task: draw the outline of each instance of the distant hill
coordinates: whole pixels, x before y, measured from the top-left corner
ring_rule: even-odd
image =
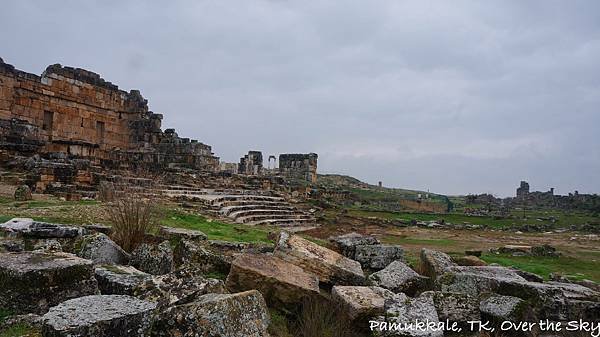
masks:
[[[323,188],[348,191],[353,195],[353,199],[357,201],[369,204],[376,204],[388,209],[391,204],[396,204],[402,201],[421,201],[429,203],[440,203],[446,205],[449,203],[449,199],[444,195],[435,194],[423,191],[395,188],[381,187],[363,182],[353,177],[336,174],[318,174],[317,186]]]

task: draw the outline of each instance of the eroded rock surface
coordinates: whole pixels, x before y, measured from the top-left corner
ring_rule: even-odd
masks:
[[[390,291],[379,287],[355,286],[334,286],[332,289],[332,300],[340,304],[344,311],[351,320],[367,320],[372,317],[383,314],[385,311],[385,303],[386,299],[394,298],[394,294]]]
[[[181,228],[176,228],[164,226],[160,226],[160,232],[165,238],[170,239],[184,240],[199,241],[207,240],[208,238],[206,234],[200,231],[196,230],[187,229]]]
[[[330,236],[329,241],[336,245],[339,252],[343,255],[351,259],[355,259],[355,251],[356,246],[361,245],[376,245],[380,243],[379,240],[372,236],[368,236],[353,232],[352,233],[331,237]]]
[[[401,246],[395,245],[357,245],[355,248],[355,255],[354,260],[360,262],[362,267],[371,270],[380,270],[384,268],[394,261],[399,260],[404,260],[404,250]]]
[[[101,294],[109,295],[113,294],[118,295],[133,295],[135,288],[151,278],[151,275],[138,270],[132,266],[110,265],[104,265],[95,268],[95,274]]]
[[[298,266],[306,271],[315,275],[319,278],[319,281],[327,284],[350,285],[362,285],[365,281],[365,277],[360,264],[356,261],[351,260],[334,251],[320,246],[296,235],[292,235],[282,231],[273,255]]]
[[[423,269],[423,273],[434,280],[439,276],[443,275],[450,267],[456,266],[456,264],[452,261],[451,257],[444,253],[437,251],[425,248],[423,248],[420,255],[421,265]]]
[[[130,264],[140,270],[153,275],[163,275],[173,271],[174,262],[173,251],[168,241],[164,241],[158,245],[148,244],[144,243],[139,246],[132,252],[131,257]]]
[[[52,308],[42,318],[42,333],[44,337],[113,337],[117,336],[140,337],[149,337],[150,333],[152,315],[155,308],[155,304],[124,295],[94,295],[68,300]]]
[[[246,292],[231,294],[207,294],[188,304],[171,307],[160,313],[153,327],[153,336],[160,337],[193,337],[197,336],[216,337],[268,337],[269,313],[263,296],[256,289]]]
[[[130,258],[130,254],[125,251],[105,234],[101,233],[98,233],[93,235],[83,237],[80,251],[78,252],[78,256],[91,260],[97,264],[127,264]]]
[[[40,239],[51,238],[74,238],[83,234],[83,230],[82,228],[59,224],[48,223],[35,221],[29,218],[14,218],[0,225],[0,230],[6,233],[10,236],[20,236],[28,238]]]
[[[68,299],[97,293],[98,289],[94,275],[92,262],[67,253],[25,252],[0,254],[0,306],[17,314],[22,313],[44,313],[50,307]]]
[[[231,269],[226,282],[227,288],[233,291],[244,291],[254,289],[259,290],[267,301],[274,305],[281,304],[286,305],[302,303],[303,298],[318,295],[319,293],[319,285],[317,277],[307,273],[301,268],[279,258],[267,255],[256,255],[246,254],[236,258],[232,264]]]
[[[373,285],[388,289],[395,293],[403,292],[409,295],[413,295],[419,291],[422,291],[426,287],[429,280],[428,278],[420,275],[401,261],[394,261],[385,268],[368,276],[369,283]]]

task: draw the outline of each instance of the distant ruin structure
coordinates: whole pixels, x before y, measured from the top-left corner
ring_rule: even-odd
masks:
[[[526,198],[529,194],[530,187],[528,183],[529,182],[523,181],[520,182],[520,187],[517,188],[516,193],[516,197],[519,198]]]
[[[281,154],[279,157],[279,172],[283,175],[292,178],[305,180],[314,183],[317,181],[317,163],[318,155],[315,153],[311,153],[307,154]]]
[[[252,175],[261,175],[263,172],[263,159],[262,152],[258,151],[249,151],[248,154],[241,158],[240,157],[240,161],[238,171],[239,174]]]

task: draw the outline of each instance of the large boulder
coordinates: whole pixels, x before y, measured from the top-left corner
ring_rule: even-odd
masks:
[[[421,265],[423,274],[429,277],[434,280],[439,276],[443,275],[449,268],[458,265],[454,263],[450,256],[442,252],[437,251],[425,248],[422,248],[420,255]]]
[[[14,218],[0,225],[0,231],[2,231],[13,237],[16,236],[35,239],[58,238],[74,238],[83,234],[84,230],[83,228],[59,224],[48,223],[35,221],[29,218]]]
[[[395,293],[403,292],[411,296],[422,290],[428,285],[429,278],[420,275],[413,270],[401,261],[394,261],[385,268],[368,276],[369,283],[373,285],[388,289]]]
[[[233,294],[207,294],[202,296],[195,301],[187,304],[170,307],[159,314],[153,325],[153,337],[191,337],[195,336],[218,337],[268,337],[269,313],[263,296],[256,289],[245,292]]]
[[[308,272],[312,273],[318,277],[320,282],[327,284],[350,285],[362,285],[365,281],[365,277],[360,264],[356,261],[351,260],[338,253],[302,238],[297,235],[292,235],[282,231],[273,255],[298,266]]]
[[[69,299],[98,293],[97,281],[94,277],[93,262],[80,258],[74,255],[60,252],[56,253],[36,252],[20,252],[16,253],[0,253],[0,307],[11,311],[16,314],[25,313],[44,313],[50,307]]]
[[[153,275],[165,275],[173,270],[174,263],[173,250],[168,241],[164,241],[157,245],[144,243],[140,245],[132,252],[131,257],[130,264],[140,270]]]
[[[132,266],[112,265],[103,265],[95,268],[95,274],[101,294],[108,295],[134,295],[134,289],[152,277],[151,275],[138,270]]]
[[[148,337],[150,334],[153,312],[155,308],[155,304],[124,295],[96,295],[82,297],[66,301],[52,308],[42,318],[42,333],[44,337],[114,337],[118,336],[139,337]]]
[[[317,295],[319,294],[319,281],[315,276],[307,273],[301,268],[279,258],[267,255],[257,255],[245,254],[236,258],[232,264],[231,269],[226,282],[227,288],[231,291],[244,291],[254,289],[258,289],[271,306],[286,305],[293,305],[301,303],[304,298]]]
[[[133,292],[136,297],[153,302],[157,303],[160,308],[192,302],[199,297],[208,293],[227,293],[223,281],[215,279],[206,278],[193,268],[180,268],[166,275],[154,276],[145,280],[135,288]]]
[[[365,321],[375,316],[382,315],[385,311],[385,303],[386,299],[394,298],[394,294],[390,291],[379,287],[355,286],[334,286],[332,289],[332,300],[338,303],[351,320],[356,321]]]
[[[415,321],[424,322],[430,322],[433,324],[438,324],[439,320],[432,296],[422,295],[416,298],[410,298],[401,293],[393,295],[395,296],[386,302],[385,315],[374,318],[374,322],[385,323],[385,325],[381,324],[373,326],[374,330],[379,332],[383,336],[420,337],[444,337],[443,330],[431,329],[424,327],[421,329],[415,326]],[[397,326],[405,326],[412,323],[412,328],[400,330],[389,329],[395,324]]]
[[[14,199],[17,201],[28,201],[33,199],[31,190],[29,186],[27,185],[21,185],[16,188],[16,189],[14,193]]]
[[[361,245],[375,245],[380,244],[379,240],[372,236],[368,236],[353,232],[343,235],[330,237],[329,241],[336,246],[337,250],[343,255],[351,259],[355,259],[355,251],[356,246]]]
[[[395,245],[359,245],[355,247],[355,255],[354,260],[360,262],[362,267],[371,270],[380,270],[384,268],[394,261],[399,260],[404,260],[404,250],[401,246]]]
[[[130,254],[125,251],[105,234],[101,233],[98,233],[93,235],[85,236],[82,239],[78,256],[91,260],[97,264],[127,264],[130,258]]]
[[[475,297],[465,294],[434,291],[430,291],[422,294],[421,296],[427,297],[431,297],[433,301],[440,321],[456,322],[462,329],[469,329],[468,321],[478,321],[481,319],[479,309],[479,299]]]

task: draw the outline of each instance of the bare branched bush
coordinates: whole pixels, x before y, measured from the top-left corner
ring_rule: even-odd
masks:
[[[153,201],[143,197],[142,195],[133,190],[126,189],[115,197],[114,201],[106,205],[109,218],[112,223],[112,239],[125,250],[130,252],[143,242],[144,236],[155,229],[157,225],[159,217],[157,205]]]
[[[296,336],[307,337],[354,337],[358,336],[355,330],[353,333],[350,322],[342,309],[338,306],[326,300],[312,297],[304,300],[301,313],[299,316]]]

